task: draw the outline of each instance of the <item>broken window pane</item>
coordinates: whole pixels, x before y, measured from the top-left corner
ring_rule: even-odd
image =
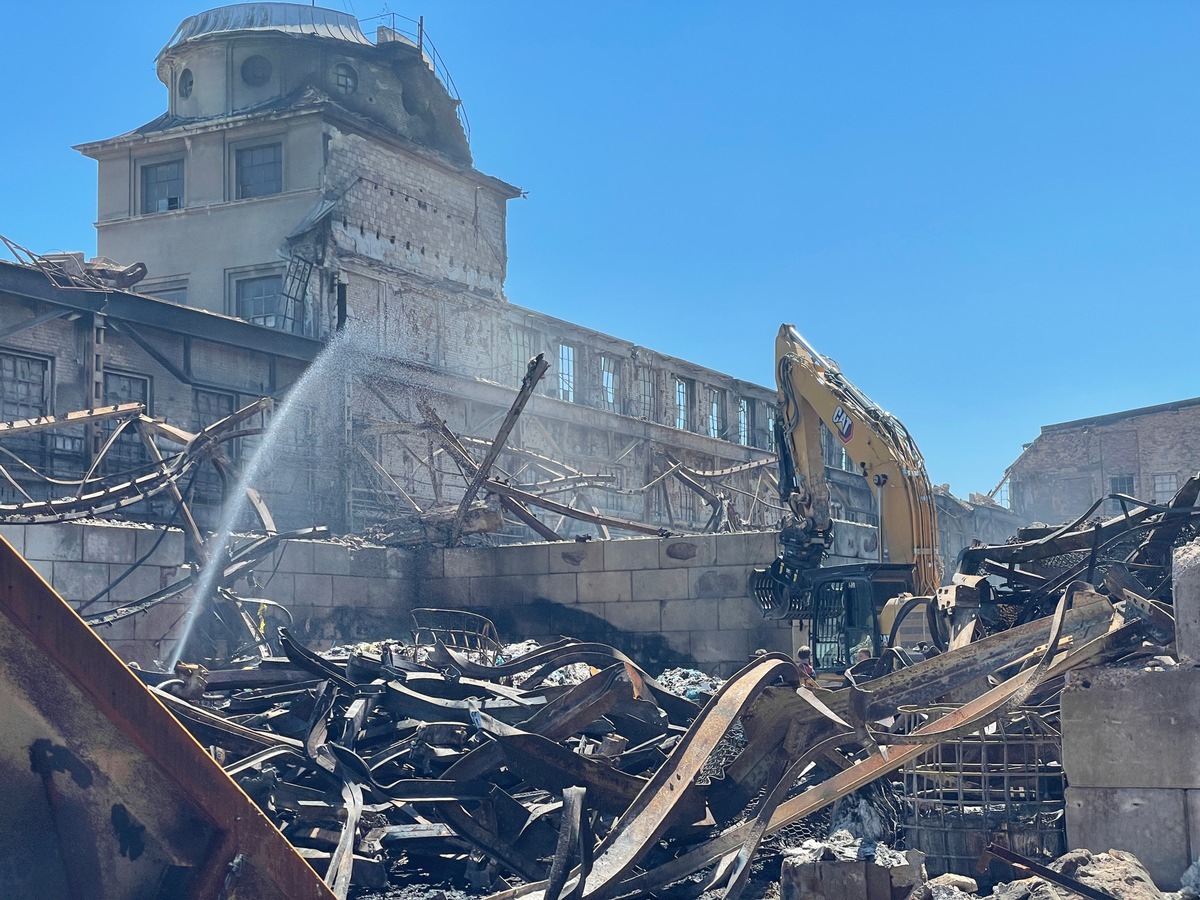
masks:
[[[141,211],[144,215],[183,208],[184,200],[184,173],[182,159],[168,162],[143,166],[141,170],[142,176],[142,200]]]
[[[569,402],[575,402],[575,348],[568,344],[561,344],[559,348],[559,398]]]
[[[1133,495],[1135,490],[1135,476],[1131,474],[1110,476],[1110,493],[1117,494]],[[1108,502],[1109,514],[1118,515],[1122,513],[1121,501],[1111,497]]]
[[[675,380],[675,392],[676,418],[675,427],[681,430],[689,430],[692,422],[692,398],[694,391],[694,382],[689,379],[682,378],[677,376]]]
[[[0,420],[4,422],[38,417],[48,413],[49,383],[49,360],[8,353],[0,353]],[[44,450],[47,432],[32,432],[5,438],[4,448],[19,455],[28,463],[40,468],[45,466]],[[0,495],[7,500],[16,500],[17,496],[9,492],[7,484],[0,487]]]
[[[1153,476],[1154,484],[1154,495],[1153,499],[1155,503],[1164,504],[1170,501],[1178,491],[1178,478],[1176,474],[1172,473],[1166,474],[1156,474]]]
[[[714,438],[721,438],[724,434],[724,412],[725,398],[724,391],[716,388],[708,388],[708,418],[707,435]]]
[[[136,428],[131,425],[125,427],[105,456],[103,470],[108,475],[142,474],[142,470],[150,463],[150,456]],[[145,414],[151,415],[150,392],[150,382],[148,378],[138,375],[107,371],[103,375],[104,402],[107,406],[130,403],[141,403],[145,405]],[[103,438],[106,443],[122,420],[110,419],[102,421]]]
[[[534,349],[535,342],[534,334],[530,329],[521,327],[513,327],[511,342],[512,350],[511,361],[514,380],[520,382],[526,374],[530,360],[536,355]]]
[[[239,317],[270,328],[285,328],[285,318],[283,314],[282,275],[272,275],[260,277],[241,279],[236,284],[236,309],[235,314]]]
[[[617,411],[618,393],[618,373],[616,360],[603,354],[600,358],[601,372],[601,404],[603,408],[612,411]]]

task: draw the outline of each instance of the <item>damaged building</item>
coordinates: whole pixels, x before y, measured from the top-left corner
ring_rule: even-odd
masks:
[[[696,896],[885,900],[952,897],[1110,896],[1108,884],[1137,885],[1139,898],[1200,883],[1197,674],[1200,657],[1200,478],[1160,417],[1186,417],[1197,400],[1047,428],[1009,472],[1018,510],[931,484],[909,433],[830,365],[838,423],[867,411],[860,432],[892,452],[892,482],[846,454],[851,423],[839,439],[801,412],[776,428],[776,392],[508,302],[505,205],[521,191],[474,168],[460,102],[425,36],[382,26],[370,40],[350,15],[294,4],[241,4],[187,18],[156,60],[169,109],[138,130],[79,147],[99,163],[99,257],[36,254],[6,240],[18,263],[0,263],[0,768],[9,801],[0,810],[7,887],[14,896],[297,898],[488,896],[490,900]],[[826,476],[821,542],[804,543],[825,581],[767,620],[746,591],[785,542],[777,465],[799,420],[807,424],[804,481],[783,475],[793,528],[806,528],[803,493]],[[1014,528],[1054,478],[1116,495],[1103,521]],[[912,593],[890,589],[905,551],[929,574]],[[906,480],[909,532],[876,526]],[[1060,497],[1045,508],[1051,522],[1079,513]],[[1128,493],[1170,503],[1131,508]],[[934,540],[950,578],[938,585]]]
[[[496,465],[514,484],[529,486],[570,475],[579,481],[559,497],[566,505],[673,531],[701,531],[713,526],[771,528],[779,516],[773,469],[775,391],[510,303],[503,292],[507,263],[506,206],[521,190],[474,167],[461,103],[424,38],[380,25],[372,42],[347,13],[291,4],[241,4],[201,13],[184,21],[157,57],[156,72],[168,92],[166,113],[127,133],[76,148],[98,162],[98,265],[72,255],[26,260],[57,269],[56,287],[28,270],[5,265],[0,277],[0,362],[4,367],[1,420],[24,418],[109,403],[141,402],[149,414],[194,431],[261,395],[283,396],[341,327],[353,333],[352,363],[332,364],[306,392],[321,397],[279,439],[259,483],[282,528],[317,522],[351,532],[399,513],[458,501],[447,463],[400,425],[419,421],[418,400],[428,401],[455,434],[490,440],[532,357],[542,352],[551,365],[507,443],[528,453],[503,455]],[[835,516],[866,527],[846,527],[834,555],[849,559],[877,557],[876,498],[834,439],[824,434]],[[89,463],[107,437],[101,424],[50,436],[33,434],[22,449],[51,472]],[[971,539],[998,540],[1011,533],[1017,521],[985,516],[938,492],[956,525],[942,537],[948,565]],[[223,488],[210,473],[200,475],[198,521],[214,528]],[[122,463],[147,464],[146,450],[133,435],[121,435]],[[597,529],[561,517],[553,526],[566,536]],[[234,458],[253,452],[253,437],[229,445]],[[527,527],[512,525],[507,540],[527,539]],[[137,514],[162,521],[162,505]]]
[[[1025,522],[1055,523],[1075,518],[1092,509],[1092,515],[1117,515],[1133,505],[1121,495],[1165,504],[1196,470],[1200,459],[1200,397],[1043,426],[1035,440],[1025,446],[1020,456],[1008,467],[1002,488],[1007,487],[1011,508]]]

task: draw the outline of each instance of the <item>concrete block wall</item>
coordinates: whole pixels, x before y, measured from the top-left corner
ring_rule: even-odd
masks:
[[[422,575],[405,579],[405,591],[413,604],[467,608],[493,619],[503,639],[552,639],[562,635],[607,642],[619,647],[649,669],[688,664],[725,677],[743,666],[756,648],[791,652],[791,629],[786,623],[764,621],[746,589],[752,568],[768,564],[776,555],[776,537],[772,532],[664,537],[429,551]],[[413,571],[408,560],[400,568]],[[434,573],[440,563],[441,578]]]
[[[1130,851],[1142,861],[1160,889],[1177,891],[1183,871],[1200,853],[1200,669],[1184,666],[1166,671],[1098,667],[1070,672],[1062,697],[1063,763],[1069,786],[1066,795],[1068,840],[1071,847],[1103,852],[1112,848]]]
[[[242,581],[237,588],[242,597],[262,597],[285,605],[293,618],[292,631],[317,650],[348,641],[410,636],[411,628],[403,576],[395,569],[400,552],[376,547],[353,547],[331,542],[289,541],[262,562],[255,574],[257,587]],[[142,598],[188,575],[183,532],[128,524],[68,524],[0,525],[0,536],[14,546],[55,590],[77,610],[105,587],[126,573],[135,561],[150,552],[146,560],[107,595],[82,612],[101,612]],[[190,590],[154,606],[149,610],[96,630],[120,658],[149,668],[171,655],[188,615],[192,597]],[[272,624],[287,624],[286,616],[269,607],[262,610]]]
[[[239,595],[273,600],[289,609],[292,632],[317,650],[356,640],[408,639],[413,608],[443,607],[474,610],[494,620],[503,640],[554,639],[562,635],[616,645],[651,670],[690,664],[725,677],[744,665],[756,648],[791,652],[791,626],[763,620],[746,591],[751,568],[768,564],[776,554],[776,535],[766,532],[471,548],[407,550],[313,541],[288,541],[257,567],[254,583],[240,582]],[[77,608],[126,572],[143,555],[154,552],[107,596],[85,610],[95,613],[140,599],[188,575],[183,532],[117,523],[0,526],[0,532],[71,605]],[[186,621],[192,594],[185,593],[98,631],[118,655],[146,667],[169,657]],[[284,615],[269,606],[260,611],[274,624],[288,623]]]

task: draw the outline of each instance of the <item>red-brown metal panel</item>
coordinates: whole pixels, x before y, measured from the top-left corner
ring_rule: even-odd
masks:
[[[164,898],[330,900],[334,896],[268,819],[139,680],[7,542],[0,538],[0,790],[0,880],[10,898]]]

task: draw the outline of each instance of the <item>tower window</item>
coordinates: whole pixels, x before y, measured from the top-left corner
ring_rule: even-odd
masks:
[[[339,63],[334,66],[334,75],[335,87],[339,93],[348,95],[356,92],[358,85],[358,75],[355,69],[347,63]]]
[[[191,96],[194,84],[194,76],[190,69],[185,68],[180,75],[177,86],[177,91],[180,98],[186,99]]]
[[[265,145],[236,150],[236,198],[241,199],[265,196],[280,193],[282,189],[282,152],[280,143]]]
[[[183,208],[184,192],[184,167],[182,159],[151,165],[145,165],[141,168],[142,178],[142,194],[141,213],[148,214]]]
[[[272,73],[272,66],[270,61],[262,55],[254,55],[247,58],[241,66],[241,73],[243,81],[250,86],[262,86],[268,82]]]

